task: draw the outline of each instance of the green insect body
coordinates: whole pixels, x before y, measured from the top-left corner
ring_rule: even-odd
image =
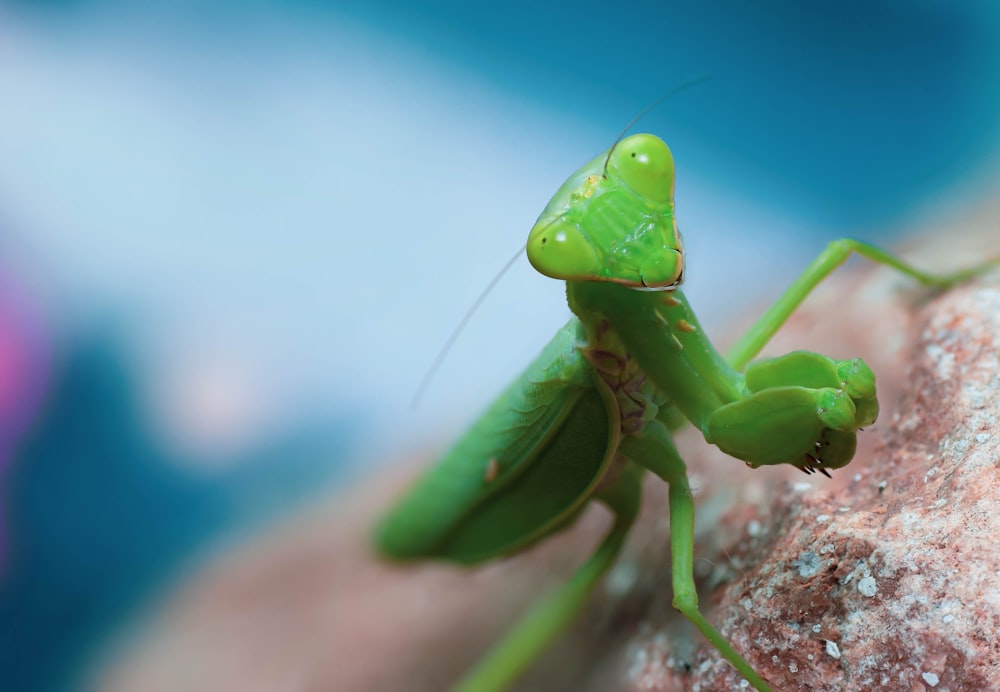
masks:
[[[700,613],[693,576],[694,508],[684,464],[672,442],[671,432],[686,421],[698,428],[709,442],[752,467],[788,463],[808,473],[841,468],[853,458],[857,431],[875,420],[878,410],[873,372],[859,359],[839,361],[806,350],[749,363],[814,287],[853,252],[893,267],[927,285],[948,286],[980,273],[995,263],[944,276],[926,275],[873,246],[850,240],[832,242],[724,358],[708,340],[681,290],[685,261],[673,207],[674,163],[668,146],[654,135],[632,135],[580,168],[557,192],[528,235],[527,251],[530,262],[542,274],[566,281],[568,301],[576,317],[560,330],[539,356],[381,523],[375,539],[381,553],[392,560],[443,560],[470,565],[513,553],[569,525],[592,498],[605,503],[615,515],[615,523],[596,551],[566,585],[540,602],[457,686],[463,690],[499,690],[514,681],[578,613],[592,588],[613,564],[638,510],[643,472],[651,471],[668,483],[674,605],[757,690],[770,690],[769,685]]]
[[[381,526],[378,543],[383,552],[397,559],[441,558],[464,564],[473,564],[520,549],[558,528],[577,513],[607,470],[619,439],[617,411],[609,402],[607,388],[597,383],[579,348],[582,337],[579,324],[575,319],[558,332],[534,363],[505,391],[430,473],[424,476]],[[490,460],[495,460],[496,472],[489,474]]]

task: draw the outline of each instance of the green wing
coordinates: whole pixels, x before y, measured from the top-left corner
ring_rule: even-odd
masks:
[[[517,550],[560,527],[579,510],[605,472],[617,448],[619,424],[617,406],[603,382],[595,379],[579,348],[586,338],[578,321],[574,319],[561,329],[520,377],[494,403],[432,470],[422,477],[377,528],[376,541],[381,552],[392,559],[409,560],[433,558],[471,564]]]

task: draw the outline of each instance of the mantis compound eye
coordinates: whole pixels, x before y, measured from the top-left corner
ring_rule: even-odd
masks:
[[[582,278],[593,276],[599,272],[601,265],[592,243],[582,235],[580,229],[560,219],[536,226],[532,231],[527,242],[527,252],[529,260],[535,269],[544,275],[559,279]]]
[[[624,139],[615,147],[608,161],[608,170],[618,174],[628,187],[641,196],[650,200],[662,203],[672,201],[674,186],[674,162],[669,147],[657,136],[646,134],[637,134]]]

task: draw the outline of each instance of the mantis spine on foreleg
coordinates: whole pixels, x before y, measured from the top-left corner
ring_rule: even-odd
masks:
[[[857,430],[874,422],[878,412],[874,375],[861,359],[838,361],[807,350],[750,363],[808,294],[853,252],[892,267],[926,285],[946,287],[994,267],[995,262],[947,275],[927,275],[872,245],[850,240],[832,242],[724,358],[707,338],[680,288],[684,273],[684,253],[673,212],[674,162],[668,146],[654,135],[628,136],[575,172],[557,192],[528,235],[527,254],[533,266],[544,275],[567,281],[568,301],[575,316],[429,473],[420,480],[379,525],[376,541],[381,554],[396,561],[441,560],[472,565],[516,552],[568,526],[591,499],[607,504],[616,518],[597,550],[565,585],[541,601],[458,683],[458,690],[498,690],[511,684],[571,620],[615,560],[639,508],[642,473],[648,470],[668,483],[674,606],[697,627],[723,658],[759,691],[771,687],[699,611],[693,575],[694,506],[684,464],[670,437],[681,416],[701,431],[706,440],[752,467],[788,463],[808,473],[839,468],[849,463],[855,452]]]

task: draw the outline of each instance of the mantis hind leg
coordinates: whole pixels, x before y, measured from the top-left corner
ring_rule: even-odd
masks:
[[[572,576],[566,583],[534,606],[498,644],[494,646],[456,686],[454,690],[464,692],[484,692],[503,689],[513,683],[551,642],[566,628],[587,602],[593,588],[615,562],[638,512],[641,498],[641,468],[629,465],[612,486],[597,495],[615,514],[614,524],[596,551]]]
[[[672,566],[673,606],[687,618],[717,650],[723,658],[760,692],[771,692],[771,687],[736,650],[729,642],[700,612],[693,570],[695,508],[685,465],[674,445],[668,428],[659,420],[653,420],[645,429],[642,436],[626,438],[621,444],[621,452],[638,464],[644,466],[669,484],[670,541]]]
[[[841,239],[831,243],[802,273],[772,306],[766,311],[729,352],[728,359],[735,369],[741,370],[754,358],[810,293],[828,276],[854,253],[873,261],[893,268],[927,286],[946,288],[965,281],[1000,265],[1000,259],[994,259],[971,268],[947,274],[934,274],[922,271],[875,246],[851,239]]]

